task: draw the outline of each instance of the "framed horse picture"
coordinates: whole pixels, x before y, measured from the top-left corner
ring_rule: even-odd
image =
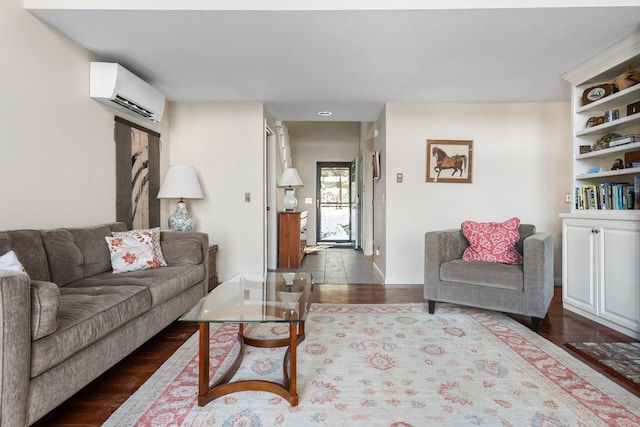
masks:
[[[473,140],[432,140],[428,139],[426,142],[426,182],[437,183],[472,183],[473,149]]]

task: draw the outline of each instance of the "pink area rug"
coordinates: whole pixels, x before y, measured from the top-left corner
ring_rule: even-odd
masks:
[[[277,395],[263,392],[241,392],[222,397],[203,407],[197,407],[197,334],[192,337],[129,399],[110,417],[105,426],[355,426],[456,426],[471,425],[506,426],[640,426],[640,399],[625,390],[524,326],[502,314],[443,304],[439,305],[435,315],[429,315],[424,304],[378,305],[342,305],[314,304],[306,325],[307,338],[298,347],[298,380],[299,406],[293,407]],[[242,366],[235,378],[259,378],[277,380],[281,374],[282,349],[260,349],[248,347]],[[224,366],[238,347],[235,341],[237,330],[233,325],[212,326],[211,345],[211,367]],[[257,334],[286,335],[289,329],[273,324],[260,325]]]

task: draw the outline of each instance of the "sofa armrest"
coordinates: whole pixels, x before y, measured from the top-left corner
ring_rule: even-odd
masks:
[[[437,300],[437,291],[440,280],[440,265],[446,262],[456,259],[460,259],[468,243],[464,237],[461,229],[450,229],[446,230],[427,232],[425,235],[425,261],[424,266],[425,298],[430,299]]]
[[[33,341],[40,339],[55,332],[58,327],[58,311],[60,303],[60,291],[58,285],[52,282],[32,280],[30,285],[31,295],[31,337]]]
[[[0,418],[3,425],[27,425],[27,409],[30,369],[30,347],[31,339],[30,316],[30,280],[27,274],[2,270],[0,274],[0,356],[1,360],[0,385]]]
[[[541,318],[545,315],[554,293],[554,282],[553,277],[554,259],[553,236],[549,233],[539,232],[530,236],[524,240],[523,252],[524,292],[532,297],[526,297],[528,304],[532,304],[527,311],[538,313]]]
[[[189,240],[201,242],[199,249],[202,253],[197,257],[202,260],[204,270],[204,277],[203,281],[204,285],[204,294],[208,291],[209,269],[209,239],[207,233],[199,232],[181,232],[165,230],[161,230],[160,237],[161,246],[165,243],[182,243],[179,241]],[[166,262],[170,262],[168,258]]]

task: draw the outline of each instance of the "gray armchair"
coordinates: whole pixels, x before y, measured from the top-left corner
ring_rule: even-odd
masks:
[[[532,329],[538,333],[541,321],[545,316],[553,295],[553,239],[549,233],[536,233],[535,226],[522,223],[519,227],[520,240],[515,247],[523,257],[524,261],[523,265],[512,265],[483,262],[468,262],[461,259],[464,251],[469,245],[461,229],[455,229],[429,232],[425,233],[425,247],[424,296],[429,305],[429,313],[434,314],[436,302],[446,302],[528,316],[532,317]]]

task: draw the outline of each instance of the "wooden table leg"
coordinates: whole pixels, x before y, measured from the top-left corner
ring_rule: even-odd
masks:
[[[203,407],[206,403],[206,396],[209,391],[209,375],[210,371],[209,360],[209,323],[203,322],[205,323],[199,323],[199,382],[198,405]]]
[[[209,385],[210,367],[209,361],[210,351],[209,337],[210,333],[209,323],[204,322],[199,324],[199,372],[198,405],[203,406],[215,399],[230,393],[249,390],[264,391],[277,394],[289,401],[291,406],[297,406],[299,400],[297,392],[297,345],[304,340],[304,327],[303,322],[289,322],[289,339],[275,340],[265,340],[269,346],[263,344],[261,347],[278,347],[284,345],[288,345],[283,362],[284,385],[272,381],[256,380],[242,380],[235,382],[230,382],[242,362],[244,351],[245,340],[243,323],[239,323],[238,341],[240,348],[235,359],[226,370],[213,384]],[[260,339],[251,342],[259,343]]]
[[[298,327],[299,323],[295,322],[290,322],[290,342],[289,344],[290,360],[289,359],[290,364],[289,389],[290,397],[289,401],[291,406],[298,406],[297,381],[297,343]]]

